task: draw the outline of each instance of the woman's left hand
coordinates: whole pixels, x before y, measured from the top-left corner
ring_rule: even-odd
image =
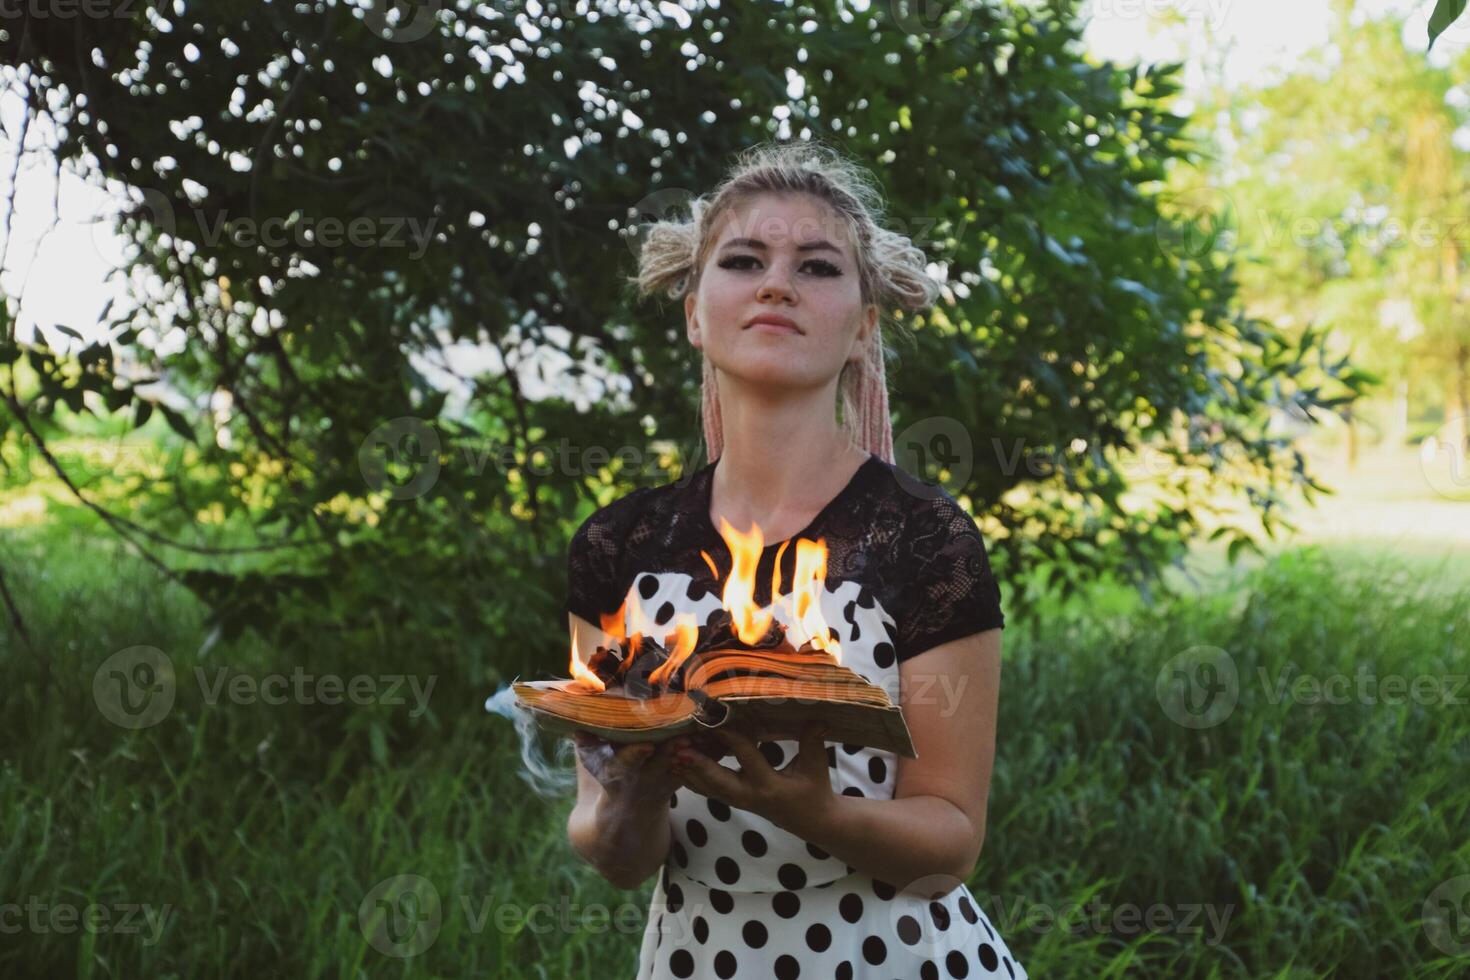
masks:
[[[789,831],[798,819],[808,826],[819,820],[834,797],[825,746],[821,737],[825,730],[822,722],[807,722],[799,741],[797,757],[778,771],[771,766],[751,737],[721,728],[714,731],[735,756],[741,768],[738,772],[703,754],[689,748],[676,754],[672,763],[674,772],[682,777],[687,786],[706,796],[715,798],[731,806],[758,814]]]

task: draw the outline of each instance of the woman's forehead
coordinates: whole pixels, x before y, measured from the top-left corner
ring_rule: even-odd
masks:
[[[765,194],[734,205],[721,217],[713,243],[717,249],[736,242],[747,248],[777,250],[828,243],[847,255],[851,254],[851,231],[848,222],[824,201],[807,194]]]

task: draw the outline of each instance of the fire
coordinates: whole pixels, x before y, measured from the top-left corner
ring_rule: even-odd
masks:
[[[814,542],[803,539],[797,542],[793,589],[795,600],[794,615],[803,633],[809,637],[812,646],[840,657],[840,644],[832,636],[822,613],[819,598],[824,590],[828,555],[824,538]]]
[[[761,640],[771,627],[777,607],[787,610],[793,643],[825,651],[840,662],[841,647],[823,616],[820,599],[824,591],[829,553],[824,539],[795,541],[795,566],[790,592],[782,595],[781,559],[791,541],[783,542],[776,555],[772,576],[772,604],[763,611],[755,602],[757,568],[763,552],[764,535],[758,523],[743,534],[721,518],[720,530],[732,557],[732,567],[724,579],[720,603],[729,614],[733,629],[739,641],[752,646]],[[672,632],[660,638],[669,653],[667,660],[648,675],[649,685],[656,689],[664,686],[697,645],[699,626],[694,616],[686,613],[676,617]],[[627,618],[629,598],[614,612],[600,616],[602,631],[623,645],[628,659],[637,656],[645,636],[639,631],[627,636],[628,624],[642,617]],[[571,667],[573,678],[599,691],[606,689],[604,683],[578,656],[574,628]],[[701,555],[716,581],[720,578],[715,561],[702,550]],[[632,594],[635,612],[639,610],[637,593]]]
[[[755,644],[768,630],[773,617],[773,612],[758,610],[754,600],[757,565],[763,549],[763,534],[758,524],[753,524],[750,533],[740,533],[721,517],[720,532],[731,552],[733,563],[722,593],[722,604],[731,614],[732,624],[739,639],[746,644]]]
[[[656,688],[663,686],[667,679],[692,652],[697,642],[698,626],[692,615],[684,614],[677,620],[674,633],[675,641],[665,662],[649,674],[649,686]]]
[[[570,661],[570,671],[574,680],[590,687],[597,691],[605,690],[606,685],[589,666],[580,659],[578,651],[576,626],[574,622],[572,630]]]

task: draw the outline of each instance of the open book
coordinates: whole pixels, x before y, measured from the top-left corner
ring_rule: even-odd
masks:
[[[805,723],[817,719],[828,725],[822,740],[887,750],[908,758],[917,758],[900,706],[893,704],[885,691],[821,650],[792,651],[786,650],[727,648],[696,651],[681,664],[682,689],[646,690],[647,697],[637,697],[626,687],[610,686],[601,691],[576,680],[517,681],[512,684],[518,704],[531,711],[542,728],[564,734],[580,728],[612,742],[662,741],[682,734],[727,726],[760,741],[799,738]]]

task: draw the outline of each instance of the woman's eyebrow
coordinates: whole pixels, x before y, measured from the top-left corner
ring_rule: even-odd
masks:
[[[767,248],[766,244],[758,239],[750,238],[735,238],[724,243],[721,247],[721,251],[736,247],[746,247],[754,249],[763,250]],[[819,250],[828,250],[842,256],[841,250],[831,243],[825,240],[818,241],[797,245],[797,251],[804,252]]]

